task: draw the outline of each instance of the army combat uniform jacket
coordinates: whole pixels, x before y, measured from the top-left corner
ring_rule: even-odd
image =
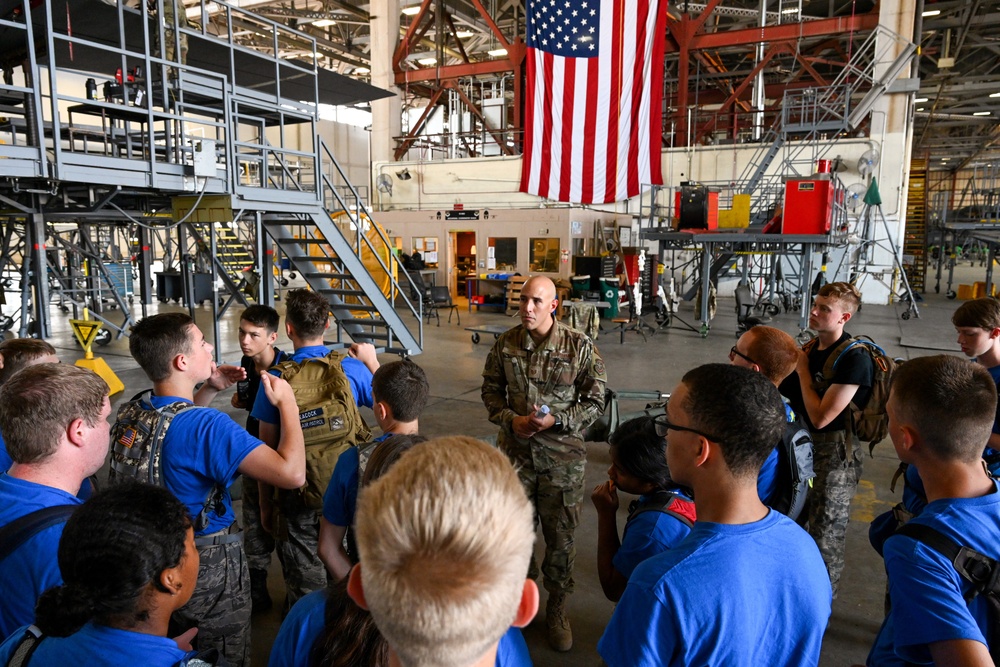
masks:
[[[501,426],[497,444],[501,450],[510,452],[530,446],[535,469],[542,470],[585,458],[585,449],[580,433],[604,413],[606,374],[604,363],[591,339],[584,334],[555,321],[548,338],[537,348],[528,331],[519,325],[501,335],[488,356],[483,373],[482,399],[489,412],[490,421]],[[511,429],[514,417],[531,414],[533,405],[548,405],[553,416],[563,423],[561,430],[551,428],[537,434],[528,441],[517,438]]]

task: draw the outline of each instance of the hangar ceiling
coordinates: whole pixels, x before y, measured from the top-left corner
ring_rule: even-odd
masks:
[[[926,157],[934,168],[955,169],[1000,157],[1000,31],[1000,7],[995,0],[925,0],[916,4],[921,51],[915,71],[900,76],[920,76],[915,106],[914,157]],[[410,46],[398,61],[396,79],[416,107],[439,90],[443,80],[464,81],[501,77],[507,57],[499,49],[498,33],[511,43],[524,37],[524,0],[427,0],[425,12],[419,14],[420,0],[402,0],[400,22],[401,39],[413,22]],[[671,30],[667,42],[664,145],[713,142],[726,135],[704,120],[678,134],[679,106],[697,106],[696,122],[729,100],[729,114],[751,113],[751,86],[746,84],[762,54],[755,43],[727,44],[724,38],[705,48],[694,48],[686,76],[679,70],[679,27],[683,13],[694,18],[710,10],[698,34],[723,36],[761,27],[761,0],[711,0],[707,3],[671,2],[669,6]],[[766,26],[774,29],[776,47],[762,70],[767,108],[775,111],[785,89],[822,85],[850,60],[852,51],[871,28],[876,6],[872,0],[764,0]],[[316,36],[329,68],[366,80],[370,63],[369,5],[345,0],[244,0],[233,3]],[[849,30],[825,28],[837,17],[853,21]],[[239,38],[251,42],[264,38],[249,30]],[[187,0],[193,19],[200,1]],[[282,45],[294,56],[295,44]],[[227,27],[219,24],[213,30],[223,33]]]

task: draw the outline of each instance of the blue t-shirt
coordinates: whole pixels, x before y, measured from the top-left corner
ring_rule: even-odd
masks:
[[[35,619],[34,608],[39,596],[47,589],[62,584],[57,558],[59,540],[65,524],[60,523],[40,531],[26,541],[0,562],[0,589],[3,593],[3,599],[0,605],[0,639],[6,638],[19,627],[31,624]],[[0,472],[0,526],[5,526],[25,515],[43,508],[61,505],[79,505],[83,501],[59,489],[12,477]]]
[[[272,646],[268,667],[307,667],[309,663],[309,654],[324,626],[327,591],[321,590],[310,593],[298,601],[292,608],[282,624]],[[532,663],[526,643],[519,629],[512,626],[499,642],[495,667],[531,667]]]
[[[597,648],[609,667],[645,665],[817,665],[823,636],[830,615],[832,595],[827,572],[815,543],[805,531],[786,516],[771,510],[763,520],[739,526],[698,521],[688,537],[671,549],[647,560],[636,568]]]
[[[357,405],[370,407],[374,405],[371,390],[371,383],[373,375],[364,363],[352,357],[345,356],[340,363],[351,387],[354,398]],[[280,424],[280,413],[271,403],[264,391],[259,391],[256,398],[250,415],[259,421],[274,424]],[[325,346],[308,346],[296,350],[290,359],[300,363],[307,359],[327,356],[331,351]],[[271,370],[272,375],[279,376],[277,371]]]
[[[91,624],[87,624],[68,637],[47,637],[37,646],[29,662],[30,667],[49,665],[141,665],[145,667],[171,667],[196,654],[181,650],[174,639]],[[0,647],[0,664],[7,664],[23,635],[23,627],[9,637]]]
[[[645,511],[627,521],[623,533],[621,545],[612,562],[615,569],[623,576],[628,579],[639,564],[649,558],[674,547],[690,533],[690,528],[675,516],[659,511]],[[639,504],[645,502],[647,496],[639,496]],[[688,500],[685,496],[675,489],[673,492]]]
[[[352,446],[343,452],[338,459],[323,497],[323,517],[329,522],[334,525],[346,527],[353,525],[360,480],[359,475],[359,448]],[[385,433],[370,442],[381,442],[394,434]]]
[[[0,435],[0,472],[7,472],[13,464],[13,460],[10,456],[7,450],[1,432]],[[85,501],[93,495],[94,490],[90,478],[87,478],[82,481],[80,489],[77,496],[80,500]]]
[[[906,536],[894,535],[885,542],[884,553],[892,609],[882,626],[867,660],[869,666],[902,665],[906,662],[931,663],[928,644],[944,640],[965,639],[986,643],[987,605],[984,595],[967,604],[963,595],[971,588],[962,579],[948,559],[933,549]],[[994,559],[1000,557],[1000,493],[996,492],[981,497],[938,499],[928,504],[912,523],[931,526],[961,546],[966,546]]]
[[[161,461],[163,483],[187,508],[192,518],[198,516],[209,493],[216,484],[225,489],[222,500],[224,507],[222,515],[210,511],[208,525],[198,536],[209,534],[228,528],[235,520],[229,488],[238,476],[238,468],[248,454],[264,443],[251,435],[226,414],[209,407],[188,408],[174,417],[165,435]],[[177,401],[192,402],[178,397],[153,395],[149,400],[156,409]]]

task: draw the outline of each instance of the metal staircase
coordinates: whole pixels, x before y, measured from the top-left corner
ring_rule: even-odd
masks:
[[[926,224],[927,202],[927,160],[911,159],[908,185],[905,227],[903,246],[903,267],[912,290],[922,292],[925,288],[925,277],[927,266],[927,256],[926,249],[927,243]]]
[[[373,225],[375,241],[364,233],[357,233],[351,241],[334,221],[334,216],[346,214],[352,225],[361,225],[364,218],[374,220],[365,203],[321,138],[317,137],[319,164],[319,178],[299,169],[296,178],[315,184],[323,203],[310,207],[300,207],[294,212],[266,210],[261,217],[263,230],[274,242],[312,289],[328,298],[338,329],[357,342],[369,342],[386,352],[409,356],[422,352],[423,330],[422,305],[421,298],[411,301],[407,294],[421,294],[393,254],[386,255],[385,250],[394,246],[378,225]],[[370,270],[371,265],[382,279],[382,286]],[[281,173],[296,173],[284,166]]]
[[[765,190],[779,189],[784,175],[803,175],[796,166],[810,170],[824,147],[822,143],[825,138],[834,138],[842,132],[855,129],[864,121],[874,105],[910,61],[916,49],[915,44],[880,25],[856,50],[830,86],[784,92],[780,114],[763,138],[760,146],[737,180],[740,192],[752,194]],[[757,197],[751,212],[751,220],[756,222],[769,202],[769,197]],[[779,169],[770,169],[780,153],[782,157]],[[811,150],[811,155],[803,156],[806,150]]]

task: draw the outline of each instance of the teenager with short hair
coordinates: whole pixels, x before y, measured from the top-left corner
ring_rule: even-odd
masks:
[[[986,475],[981,461],[983,447],[990,435],[996,412],[997,398],[996,385],[984,367],[947,355],[911,359],[896,370],[887,406],[890,438],[900,460],[920,468],[928,503],[921,513],[907,523],[904,531],[916,526],[934,529],[957,546],[968,547],[992,559],[1000,559],[1000,498],[996,480]],[[961,577],[950,559],[922,541],[902,533],[887,538],[883,549],[892,608],[885,620],[868,657],[868,665],[875,667],[916,663],[943,665],[993,665],[988,644],[989,624],[986,595],[972,597],[972,584]]]
[[[690,370],[671,394],[666,415],[657,419],[658,432],[667,437],[667,460],[672,479],[693,489],[699,517],[690,534],[673,548],[646,560],[636,568],[597,648],[609,667],[641,665],[716,665],[739,664],[795,665],[816,664],[831,608],[831,595],[821,557],[809,536],[787,517],[762,505],[756,490],[757,473],[785,426],[784,406],[777,390],[763,375],[731,365],[711,364]]]
[[[327,443],[311,441],[308,477],[312,481],[307,489],[280,491],[276,494],[267,484],[260,484],[261,517],[263,526],[273,533],[286,587],[285,612],[305,594],[325,588],[328,574],[320,555],[319,538],[321,514],[321,500],[336,462],[336,450],[358,444],[357,439],[366,440],[369,434],[365,425],[363,433],[348,433],[352,420],[364,424],[356,408],[360,406],[373,407],[372,390],[372,374],[380,367],[374,346],[367,343],[352,345],[338,361],[351,395],[332,396],[349,410],[340,429],[348,442]],[[286,294],[285,327],[295,352],[284,364],[300,370],[331,355],[332,351],[324,344],[323,337],[330,324],[330,303],[319,293],[306,289],[295,289]],[[260,421],[260,437],[271,446],[287,426],[287,420],[278,415],[266,396],[258,395],[251,414]],[[335,433],[334,425],[325,423],[325,418],[301,417],[301,408],[294,417],[304,429],[330,436]],[[271,372],[281,377],[283,371],[276,369]],[[321,470],[319,465],[328,463],[329,467]]]
[[[39,339],[25,338],[16,338],[0,341],[0,387],[21,368],[41,363],[59,363],[55,349],[48,343]],[[13,462],[7,451],[1,430],[0,432],[0,472],[8,470]]]
[[[286,382],[265,373],[261,378],[264,392],[288,422],[275,449],[264,445],[225,414],[212,408],[186,409],[174,416],[164,437],[161,459],[163,485],[186,505],[191,516],[199,516],[210,493],[219,493],[219,499],[207,516],[207,524],[194,535],[201,561],[198,584],[190,602],[173,615],[177,631],[200,628],[194,643],[198,649],[218,648],[233,667],[250,662],[250,583],[243,544],[228,490],[239,472],[282,488],[297,488],[305,482],[305,452],[294,395]],[[153,383],[153,391],[144,407],[155,409],[178,403],[194,404],[211,397],[235,377],[231,375],[221,378],[213,360],[213,348],[190,317],[183,313],[166,313],[145,318],[132,327],[129,340],[130,352]],[[205,383],[196,396],[195,386]]]
[[[793,338],[785,332],[775,328],[761,325],[750,328],[742,334],[730,351],[729,358],[731,363],[761,373],[777,388],[795,370],[799,357],[799,347]],[[785,433],[764,463],[758,476],[758,492],[762,502],[771,507],[776,507],[788,515],[787,499],[794,493],[789,472],[795,461],[789,461],[787,453],[783,453],[786,434],[795,433],[802,423],[784,396],[787,426]],[[792,519],[799,518],[797,513]]]
[[[833,368],[833,378],[824,377],[824,369],[831,356],[852,337],[844,328],[860,308],[861,294],[853,284],[835,281],[823,286],[815,297],[809,320],[809,328],[818,333],[815,342],[808,343],[800,355],[796,370],[781,387],[796,413],[807,421],[814,445],[813,465],[815,473],[808,511],[808,531],[816,541],[827,567],[832,588],[836,596],[844,561],[847,525],[850,517],[850,504],[862,474],[863,456],[860,442],[851,425],[850,403],[863,410],[870,397],[875,373],[870,355],[858,346],[843,352]]]
[[[356,665],[388,666],[388,646],[367,610],[359,608],[347,595],[347,576],[331,578],[331,583],[325,590],[312,592],[301,599],[294,605],[283,622],[273,645],[268,667],[352,667]],[[421,436],[393,435],[377,443],[365,469],[362,484],[366,485],[382,476],[399,458],[402,454],[416,444],[427,440]],[[380,372],[391,364],[380,368]]]
[[[252,436],[259,437],[259,421],[250,414],[261,385],[260,376],[288,356],[275,346],[280,318],[276,310],[268,305],[256,304],[248,307],[241,313],[238,332],[240,348],[243,354],[240,365],[246,373],[246,379],[239,382],[231,400],[231,406],[247,410],[246,429]],[[259,484],[257,480],[244,476],[242,487],[242,510],[244,541],[250,575],[252,608],[254,612],[261,612],[271,608],[272,602],[267,589],[267,575],[275,545],[273,536],[262,527],[260,516]]]
[[[643,416],[622,423],[609,440],[611,464],[608,470],[609,480],[595,487],[591,497],[598,514],[598,574],[604,594],[612,603],[619,600],[632,573],[638,564],[652,556],[672,548],[687,535],[696,516],[690,490],[682,488],[671,479],[665,456],[666,441],[657,434],[652,416]],[[629,507],[629,515],[620,541],[617,532],[618,490],[638,496]]]
[[[536,613],[538,605],[538,585],[525,577],[534,541],[533,509],[509,460],[495,448],[470,438],[457,436],[428,441],[412,448],[381,478],[363,489],[358,499],[357,530],[360,563],[351,570],[347,592],[361,606],[370,610],[400,666],[437,665],[441,667],[493,666],[496,662],[499,643],[512,626],[524,627]]]
[[[191,523],[184,505],[165,489],[147,484],[129,483],[110,488],[83,504],[66,523],[57,558],[65,582],[46,591],[38,603],[35,624],[42,637],[25,665],[142,665],[146,667],[175,667],[195,655],[167,636],[171,613],[187,603],[195,587],[199,564]],[[24,627],[0,646],[0,664],[7,664],[22,641],[34,641]]]
[[[958,336],[957,341],[965,355],[971,358],[988,370],[1000,392],[1000,301],[993,297],[985,297],[968,301],[960,306],[951,317]],[[994,466],[1000,462],[1000,407],[998,409],[985,455]]]
[[[333,579],[345,578],[356,559],[356,554],[348,554],[344,546],[345,535],[353,523],[360,478],[363,473],[362,460],[374,455],[377,445],[393,435],[416,435],[419,430],[419,415],[426,405],[429,395],[429,385],[423,369],[411,360],[405,359],[382,365],[374,374],[372,381],[373,411],[383,434],[370,441],[348,449],[339,457],[324,495],[319,537],[319,555]]]
[[[6,473],[0,473],[0,530],[40,510],[61,506],[77,506],[83,501],[77,497],[82,483],[103,466],[108,451],[110,406],[106,382],[90,370],[66,364],[46,363],[24,368],[10,378],[0,389],[0,427],[7,436],[7,445],[14,462]],[[67,520],[65,516],[53,525],[42,529],[16,545],[8,556],[0,561],[0,588],[3,592],[3,602],[0,606],[0,639],[5,638],[18,627],[33,622],[35,604],[42,592],[63,582],[56,558],[59,540]]]

